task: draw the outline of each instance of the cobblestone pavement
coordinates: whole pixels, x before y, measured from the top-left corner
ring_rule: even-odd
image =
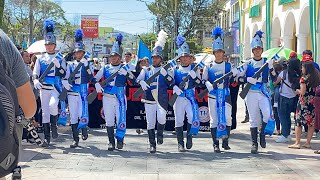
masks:
[[[90,129],[90,135],[88,140],[84,142],[80,141],[81,147],[74,149],[69,148],[70,143],[72,143],[70,127],[63,127],[59,129],[60,137],[53,144],[50,148],[40,148],[33,145],[25,145],[21,164],[23,168],[23,179],[29,180],[74,179],[80,180],[91,179],[95,180],[104,179],[112,180],[115,179],[142,179],[161,180],[182,179],[186,180],[193,179],[210,180],[214,178],[237,179],[320,179],[320,156],[313,153],[313,151],[320,148],[320,140],[313,140],[313,150],[308,149],[302,149],[296,150],[287,148],[288,144],[278,144],[274,142],[277,136],[267,137],[268,144],[266,149],[259,148],[260,153],[256,155],[250,154],[250,145],[249,124],[243,124],[239,123],[237,129],[232,131],[230,143],[231,150],[219,154],[213,153],[212,141],[209,132],[201,132],[198,136],[194,138],[194,144],[193,148],[185,153],[181,153],[177,152],[177,144],[175,136],[169,132],[165,132],[164,144],[157,147],[157,154],[152,154],[148,153],[148,143],[146,131],[139,135],[133,129],[129,130],[125,138],[125,145],[124,150],[111,152],[107,151],[107,137],[105,129]],[[244,114],[244,110],[241,99],[239,105],[238,121],[242,121]],[[304,144],[305,138],[302,141]]]

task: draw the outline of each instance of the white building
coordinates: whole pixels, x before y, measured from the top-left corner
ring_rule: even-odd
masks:
[[[271,0],[272,5],[271,6],[271,48],[278,47],[282,41],[285,47],[293,50],[300,54],[307,49],[312,49],[312,46],[310,32],[310,21],[309,0]],[[242,19],[243,23],[242,28],[242,32],[243,58],[251,57],[251,48],[250,44],[252,37],[257,30],[261,30],[266,33],[266,0],[244,0],[243,3]],[[265,37],[264,39],[264,48],[265,46]]]

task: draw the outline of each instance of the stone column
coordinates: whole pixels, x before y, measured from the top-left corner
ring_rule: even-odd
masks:
[[[292,48],[292,44],[293,36],[292,36],[284,35],[286,36],[282,36],[282,38],[281,38],[283,43],[284,43],[285,48],[293,49]]]
[[[279,43],[278,43],[280,39],[279,37],[274,37],[276,38],[272,38],[271,41],[271,48],[275,48],[279,46]]]
[[[297,40],[297,52],[298,54],[302,54],[303,51],[307,49],[307,46],[308,34],[298,33],[300,34],[296,34]]]

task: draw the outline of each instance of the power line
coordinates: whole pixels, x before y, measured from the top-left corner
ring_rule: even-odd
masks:
[[[84,3],[99,2],[105,2],[120,1],[129,1],[127,0],[93,0],[87,1],[89,0],[84,1],[74,0],[75,1],[70,0],[66,0],[66,1],[61,0],[60,2],[62,3],[66,3],[64,2],[69,3]]]
[[[101,14],[121,14],[134,13],[141,12],[145,12],[149,9],[144,9],[146,10],[135,11],[117,12],[102,13],[98,13]],[[90,13],[86,12],[80,13],[82,12],[72,12],[74,13],[70,12],[66,12],[65,14],[97,14],[97,12]]]

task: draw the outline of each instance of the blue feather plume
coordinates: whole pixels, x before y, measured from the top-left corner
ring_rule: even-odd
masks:
[[[49,19],[46,19],[43,24],[43,28],[46,33],[51,32],[53,32],[55,27],[55,25],[53,21]]]
[[[216,38],[223,35],[223,29],[220,27],[215,27],[217,28],[213,29],[212,34],[212,36]]]
[[[83,29],[79,29],[75,31],[75,41],[77,42],[82,41],[84,34],[82,30]]]
[[[182,44],[186,41],[186,39],[180,35],[178,35],[176,39],[176,43],[178,47],[179,48],[180,48]]]
[[[122,44],[123,36],[121,33],[118,33],[116,37],[116,41],[118,42],[119,46]]]
[[[257,35],[261,38],[263,37],[261,36],[265,33],[260,30],[258,30],[255,35],[256,36]]]

